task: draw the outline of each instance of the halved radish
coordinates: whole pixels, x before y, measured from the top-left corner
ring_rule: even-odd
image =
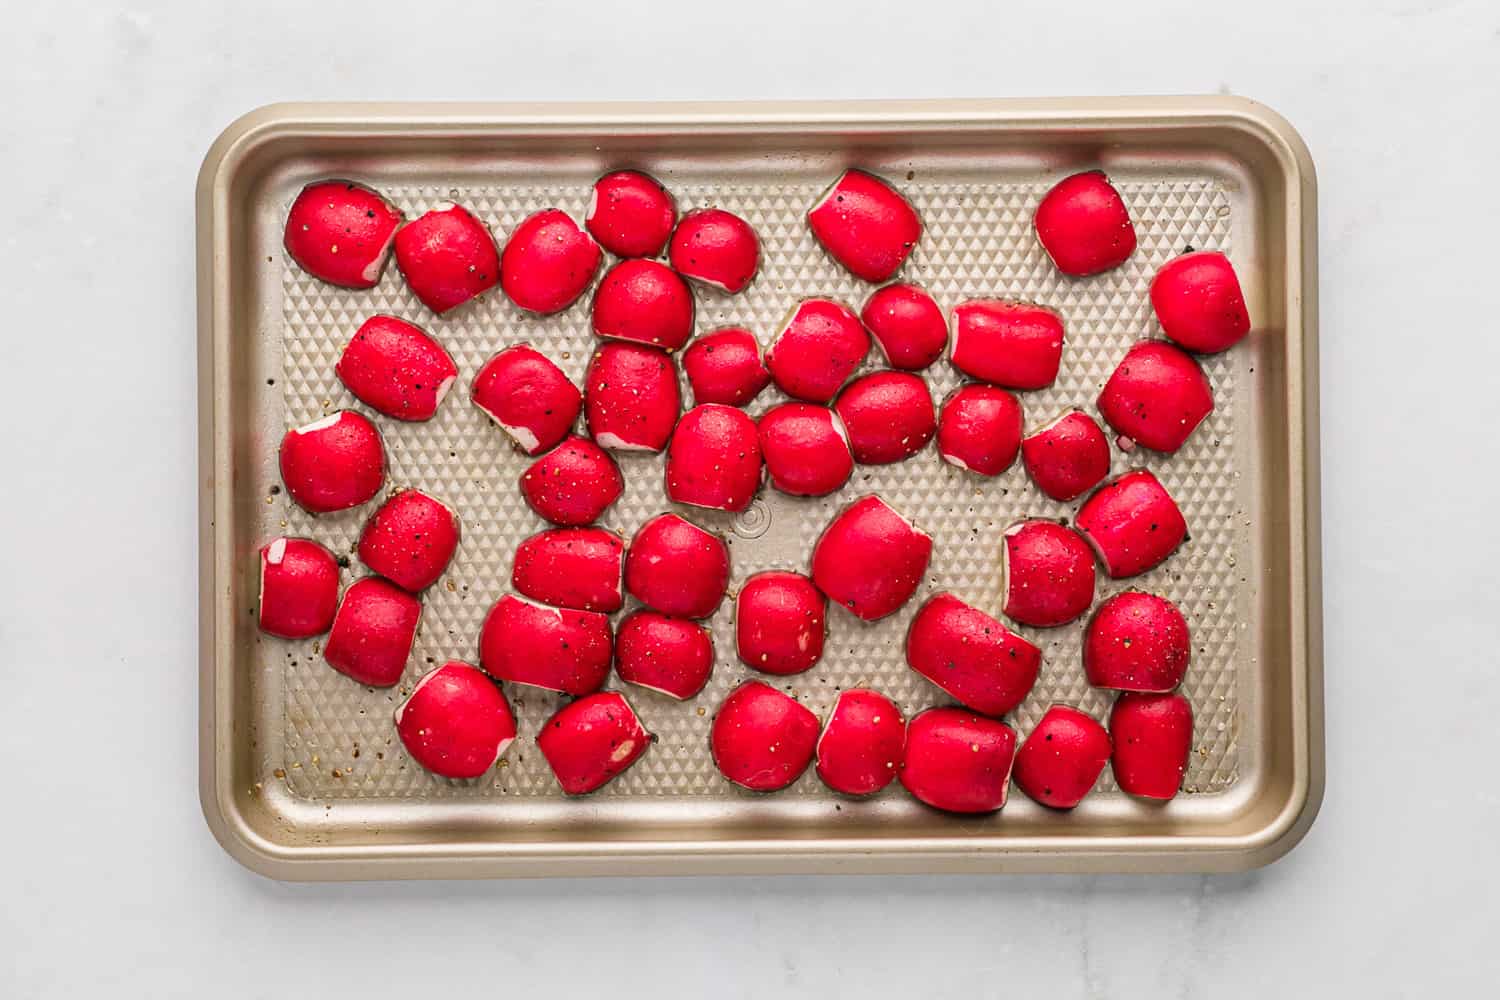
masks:
[[[1009,527],[1004,534],[1003,567],[1004,613],[1019,622],[1038,627],[1055,627],[1075,620],[1087,611],[1093,600],[1096,574],[1093,554],[1088,545],[1078,533],[1056,522],[1044,520],[1026,520]]]
[[[422,767],[442,777],[461,780],[479,777],[492,768],[516,737],[516,721],[498,685],[475,666],[460,661],[450,661],[422,676],[405,702],[394,711],[396,731],[407,751]]]
[[[741,662],[767,674],[788,675],[806,671],[821,658],[827,629],[825,598],[807,577],[794,572],[766,571],[751,576],[741,587],[735,605],[736,649]]]
[[[1188,350],[1200,353],[1215,353],[1226,350],[1244,338],[1250,330],[1250,320],[1239,281],[1232,265],[1225,255],[1216,251],[1198,251],[1184,254],[1163,265],[1151,282],[1149,295],[1157,318],[1166,336]]]
[[[437,342],[421,329],[394,316],[378,315],[365,320],[345,348],[335,366],[335,371],[343,384],[360,400],[384,415],[403,421],[424,421],[431,418],[457,377],[458,369],[449,355]]]
[[[1112,750],[1111,740],[1103,725],[1086,713],[1067,705],[1052,705],[1023,743],[1016,756],[1014,771],[1016,784],[1033,800],[1043,805],[1059,809],[1070,809],[1078,805],[1092,789],[1110,758]]]
[[[730,564],[728,548],[720,538],[675,514],[665,513],[648,520],[635,534],[628,549],[625,565],[625,585],[628,591],[648,606],[664,613],[680,617],[703,618],[710,616],[722,601],[728,585]]]
[[[617,451],[660,451],[666,446],[682,409],[676,371],[669,356],[659,350],[635,344],[608,343],[600,346],[592,358],[586,376],[584,406],[587,427],[595,442],[604,448]]]
[[[895,611],[913,595],[925,573],[931,553],[932,540],[877,495],[869,495],[853,501],[831,521],[817,542],[811,558],[812,579],[823,593],[864,621],[874,621]]]
[[[1149,470],[1133,470],[1102,486],[1085,501],[1074,520],[1077,530],[1092,544],[1111,578],[1135,577],[1161,563],[1186,539],[1187,524],[1176,502]]]
[[[568,435],[579,413],[582,398],[577,388],[554,362],[527,344],[517,344],[501,351],[490,358],[475,377],[471,389],[471,400],[492,419],[527,455],[537,455],[556,445]]]
[[[1097,400],[1098,411],[1110,425],[1123,436],[1154,450],[1170,453],[1177,451],[1198,425],[1214,409],[1212,390],[1204,373],[1191,356],[1175,346],[1163,341],[1141,341],[1132,346],[1107,381]]]
[[[324,513],[347,509],[363,504],[375,496],[384,483],[385,453],[380,434],[368,419],[353,411],[341,410],[313,422],[286,432],[279,449],[279,470],[289,494],[298,505],[313,513]]]
[[[1116,700],[1109,719],[1109,733],[1113,742],[1113,771],[1120,788],[1130,795],[1161,800],[1175,798],[1185,774],[1192,741],[1193,723],[1191,706],[1184,696],[1177,694],[1124,692]]]
[[[461,527],[458,515],[449,507],[432,496],[415,489],[405,489],[386,500],[372,515],[362,531],[358,544],[358,556],[369,569],[413,593],[426,589],[437,581],[448,566],[460,541]]]
[[[958,387],[942,404],[937,430],[938,450],[942,459],[962,469],[987,476],[997,476],[1011,466],[1020,448],[1023,420],[1022,405],[1011,392],[998,387],[972,383]]]
[[[496,602],[486,616],[479,638],[480,663],[486,672],[499,679],[578,696],[600,689],[609,671],[612,654],[612,637],[609,619],[604,613],[550,607],[507,593]]]
[[[629,768],[649,748],[652,738],[622,694],[612,691],[605,691],[583,697],[564,706],[542,725],[537,737],[538,746],[564,791],[570,795],[581,795],[595,791]]]
[[[674,430],[668,450],[665,468],[666,495],[675,502],[724,511],[743,511],[748,507],[760,483],[762,463],[755,422],[740,409],[719,404],[702,404],[684,414]]]
[[[318,542],[302,538],[278,538],[259,549],[258,624],[261,632],[293,640],[323,634],[331,627],[338,601],[339,564],[333,554]]]
[[[807,299],[797,306],[774,339],[765,356],[766,366],[777,386],[794,398],[817,403],[828,403],[864,359],[869,350],[869,337],[858,317],[844,305],[827,299]]]
[[[956,813],[973,814],[997,811],[1006,804],[1010,773],[1015,756],[1016,742],[1015,732],[1005,724],[958,708],[938,707],[917,714],[907,726],[903,763],[899,776],[903,786],[920,801],[935,808]]]
[[[892,284],[879,289],[870,296],[859,314],[885,360],[892,368],[915,371],[924,369],[940,358],[948,342],[948,324],[942,310],[925,290],[910,284]]]
[[[439,314],[445,313],[485,292],[498,282],[500,270],[499,253],[489,229],[465,208],[449,203],[443,203],[399,229],[394,238],[396,262],[407,283],[420,301]]]
[[[895,779],[903,754],[905,738],[905,722],[897,706],[883,694],[866,688],[854,688],[842,692],[832,708],[815,748],[817,774],[829,788],[846,795],[868,795],[880,791]]]
[[[387,581],[374,577],[365,577],[349,585],[339,605],[323,653],[324,659],[336,670],[363,684],[374,687],[390,687],[401,679],[423,611],[418,598]]]
[[[1000,300],[971,300],[954,307],[954,331],[950,358],[955,367],[971,377],[1008,388],[1026,390],[1045,388],[1055,380],[1060,366],[1064,337],[1063,321],[1055,311],[1038,305]]]
[[[1161,597],[1136,591],[1125,591],[1111,597],[1100,605],[1088,624],[1083,650],[1083,665],[1090,684],[1098,687],[1149,692],[1166,692],[1174,689],[1181,683],[1190,662],[1191,646],[1189,631],[1185,618],[1175,604]]]
[[[990,616],[948,593],[936,594],[917,611],[908,630],[905,648],[907,662],[913,669],[967,707],[991,716],[1001,716],[1013,710],[1027,696],[1038,678],[1041,662],[1041,650]]]
[[[753,278],[759,264],[759,241],[753,228],[742,218],[722,209],[710,208],[688,212],[679,222],[671,240],[669,256],[672,267],[682,275],[732,294],[742,291]]]
[[[603,248],[620,257],[655,257],[663,251],[672,232],[676,217],[676,205],[670,193],[652,177],[639,171],[623,170],[607,174],[596,181],[585,217],[585,226]]]
[[[936,419],[931,395],[924,378],[906,372],[880,371],[860,377],[844,388],[833,405],[845,428],[854,459],[861,464],[887,464],[904,460],[922,449],[936,432]]]
[[[818,719],[812,712],[787,695],[759,681],[747,681],[728,694],[712,722],[710,746],[716,767],[731,782],[754,791],[775,791],[789,786],[803,773],[812,759],[819,731]]]
[[[695,404],[716,403],[734,406],[745,406],[763,390],[771,379],[761,359],[759,345],[753,334],[743,328],[729,327],[700,336],[683,352],[681,361],[693,393]]]
[[[1034,226],[1038,239],[1059,270],[1070,276],[1086,276],[1100,273],[1119,266],[1135,251],[1137,239],[1128,211],[1120,195],[1102,171],[1094,170],[1066,177],[1051,188],[1039,204],[1034,217]]]
[[[403,214],[374,190],[347,180],[323,180],[305,186],[289,210],[284,236],[284,248],[302,269],[323,281],[349,288],[372,288],[378,283]]]
[[[1041,490],[1052,499],[1062,501],[1072,500],[1093,488],[1108,475],[1111,459],[1108,441],[1096,421],[1081,410],[1072,409],[1021,441],[1022,458],[1029,475]]]
[[[860,170],[850,168],[839,178],[808,212],[808,221],[814,235],[832,257],[857,277],[872,283],[887,281],[906,261],[922,232],[922,224],[917,214],[905,197],[880,178]]]
[[[520,594],[546,604],[569,608],[610,613],[619,610],[623,602],[624,541],[615,532],[599,527],[551,528],[520,541],[514,556],[511,584]]]
[[[555,524],[566,526],[580,526],[593,523],[621,496],[624,484],[620,470],[608,453],[586,438],[570,436],[554,449],[538,459],[521,475],[520,484],[524,499],[537,514]]]
[[[762,415],[758,423],[758,436],[763,459],[772,485],[781,492],[796,496],[823,496],[836,490],[848,480],[854,468],[854,460],[847,433],[838,415],[827,407],[808,403],[786,403],[772,408]]]
[[[544,315],[562,311],[579,298],[593,280],[602,258],[600,246],[563,211],[547,209],[526,217],[508,238],[500,258],[501,288],[520,309]]]
[[[692,620],[670,616],[646,609],[639,609],[626,616],[617,629],[615,644],[616,655],[615,668],[622,681],[651,689],[679,700],[691,698],[704,688],[712,672],[714,656],[712,638],[707,628]]]
[[[692,292],[678,274],[657,261],[632,259],[619,262],[605,274],[595,294],[592,310],[592,324],[595,334],[601,337],[638,343],[660,348],[669,352],[679,349],[690,339],[693,330],[694,306]]]

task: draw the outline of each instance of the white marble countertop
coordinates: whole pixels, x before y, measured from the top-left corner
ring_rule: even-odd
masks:
[[[492,995],[716,996],[1051,996],[1480,995],[1500,972],[1499,792],[1488,778],[1500,715],[1500,580],[1495,571],[1500,349],[1494,269],[1500,221],[1500,8],[1491,0],[1266,1],[1238,18],[1205,3],[1017,4],[922,2],[589,5],[562,1],[475,5],[426,0],[418,15],[268,0],[254,4],[10,4],[0,34],[0,178],[12,204],[0,251],[5,284],[0,509],[7,531],[0,591],[0,753],[7,761],[0,851],[0,996],[287,997],[315,984],[317,996],[446,995],[463,986]],[[927,97],[1218,91],[1254,96],[1286,114],[1307,138],[1320,171],[1328,776],[1323,813],[1303,845],[1269,869],[1234,877],[795,878],[314,885],[279,885],[243,871],[210,839],[196,804],[194,173],[209,142],[239,112],[280,99],[487,99]]]

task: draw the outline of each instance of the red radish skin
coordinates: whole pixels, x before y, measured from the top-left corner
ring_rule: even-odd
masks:
[[[1210,384],[1195,360],[1174,345],[1161,341],[1143,341],[1132,346],[1110,377],[1097,400],[1098,411],[1110,425],[1124,437],[1154,450],[1169,453],[1176,452],[1213,408],[1213,396]]]
[[[1118,579],[1135,576],[1161,564],[1187,537],[1187,526],[1180,509],[1162,484],[1148,470],[1132,470],[1095,491],[1080,508],[1074,522],[1078,530],[1094,548],[1110,577]]]
[[[260,630],[268,634],[289,639],[309,638],[326,632],[331,627],[338,602],[339,565],[333,554],[318,542],[301,538],[278,538],[259,549],[260,573],[258,607],[258,622]]]
[[[712,638],[707,628],[692,620],[668,616],[642,608],[626,616],[617,629],[615,669],[622,681],[653,690],[679,700],[692,698],[703,689],[712,672],[714,657]]]
[[[555,363],[527,344],[518,344],[501,351],[489,359],[474,378],[471,389],[471,400],[494,421],[526,454],[535,456],[555,446],[568,435],[577,418],[583,400],[579,391]]]
[[[636,533],[627,552],[625,567],[625,585],[628,592],[653,609],[674,616],[698,619],[709,617],[721,603],[728,586],[730,564],[728,548],[720,538],[675,514],[665,513],[648,520]]]
[[[1010,773],[1016,752],[1016,735],[1008,725],[958,708],[931,708],[915,716],[908,724],[903,762],[899,777],[906,790],[924,804],[945,811],[964,814],[988,813],[1001,809],[1006,803]]]
[[[1217,353],[1232,347],[1249,333],[1250,321],[1240,283],[1232,265],[1225,255],[1216,251],[1199,251],[1183,254],[1164,265],[1153,278],[1149,294],[1157,318],[1166,336],[1185,349],[1198,353]]]
[[[672,266],[679,274],[731,294],[739,293],[750,283],[758,268],[760,247],[756,232],[744,219],[721,209],[711,208],[689,212],[680,221],[671,240],[669,258]]]
[[[993,618],[947,592],[933,597],[916,613],[908,631],[905,650],[909,666],[965,706],[987,715],[1000,716],[1012,711],[1028,695],[1038,678],[1041,662],[1041,650]]]
[[[483,623],[479,640],[480,664],[486,672],[498,679],[577,696],[597,691],[607,678],[612,656],[612,634],[608,617],[604,613],[549,607],[508,593],[494,604]]]
[[[609,454],[587,438],[570,436],[556,448],[536,460],[521,476],[520,487],[528,506],[544,519],[561,526],[582,526],[595,522],[623,493],[624,483],[620,470]]]
[[[498,282],[500,273],[499,253],[489,229],[466,209],[449,203],[444,203],[399,229],[395,237],[395,254],[398,267],[417,298],[436,313],[444,314],[489,290]]]
[[[566,794],[581,795],[593,792],[624,772],[648,749],[653,738],[645,729],[624,696],[617,692],[605,691],[583,697],[563,707],[544,723],[537,737],[537,745]]]
[[[948,324],[942,310],[926,291],[912,284],[894,284],[880,288],[866,301],[860,315],[874,342],[889,366],[896,369],[914,371],[925,369],[941,357],[948,343]]]
[[[324,658],[334,669],[360,683],[372,687],[391,687],[400,680],[410,654],[422,613],[422,605],[418,598],[387,581],[374,577],[365,577],[349,585],[339,605],[323,652]]]
[[[1087,611],[1093,600],[1096,578],[1093,554],[1086,541],[1074,531],[1056,522],[1041,520],[1022,521],[1006,530],[1004,538],[1004,614],[1019,622],[1036,627],[1055,627],[1074,621]]]
[[[1090,684],[1102,688],[1148,692],[1167,692],[1176,688],[1183,680],[1191,658],[1191,642],[1187,622],[1176,605],[1164,598],[1136,591],[1126,591],[1113,596],[1101,604],[1089,622],[1083,646],[1083,666]]]
[[[886,696],[870,689],[856,688],[841,692],[830,713],[815,747],[816,772],[825,785],[838,793],[854,796],[870,795],[883,789],[894,780],[902,758],[905,739],[905,722],[897,706]]]
[[[329,180],[309,184],[300,192],[289,210],[284,237],[285,250],[303,270],[325,282],[344,287],[362,289],[374,287],[382,275],[396,231],[403,221],[403,214],[373,189],[345,180]]]
[[[942,404],[937,431],[938,451],[943,460],[964,470],[987,476],[997,476],[1010,467],[1020,448],[1023,425],[1023,411],[1020,403],[1012,393],[999,387],[979,384],[967,384],[956,389]]]
[[[326,513],[356,507],[370,500],[380,491],[385,479],[385,452],[380,434],[368,419],[352,411],[343,410],[287,432],[279,448],[280,474],[289,494],[298,505],[312,513]]]
[[[854,460],[847,433],[838,415],[827,407],[805,403],[786,403],[772,408],[762,415],[757,426],[761,451],[771,484],[779,491],[795,496],[823,496],[836,490],[847,482],[854,468]]]
[[[747,509],[760,483],[762,462],[755,422],[740,409],[719,404],[702,404],[685,413],[674,430],[668,450],[665,469],[666,493],[675,502],[712,509],[737,512]]]
[[[937,428],[933,402],[925,379],[907,372],[881,371],[860,377],[843,389],[833,407],[844,425],[854,458],[860,464],[888,464],[904,460],[920,451],[933,437]]]
[[[603,338],[627,341],[659,348],[671,352],[680,349],[692,336],[694,317],[694,302],[691,290],[676,272],[656,261],[632,259],[618,263],[606,273],[595,294],[592,310],[592,324],[595,334]]]
[[[1129,795],[1167,801],[1176,796],[1182,783],[1192,742],[1193,720],[1190,704],[1183,695],[1125,692],[1116,699],[1109,720],[1109,733],[1113,742],[1113,772],[1119,787]]]
[[[794,572],[768,571],[751,576],[740,589],[735,606],[736,650],[741,661],[760,672],[776,675],[791,675],[806,671],[822,657],[827,628],[827,607],[825,598],[807,577]]]
[[[695,404],[715,403],[733,406],[744,406],[754,399],[769,383],[770,376],[761,359],[759,345],[753,334],[743,328],[731,327],[708,333],[696,339],[682,354],[682,365],[692,389]]]
[[[623,605],[623,577],[624,541],[615,532],[599,527],[549,529],[524,539],[517,547],[513,562],[512,585],[517,592],[538,602],[565,608],[612,613]]]
[[[726,779],[749,790],[763,792],[777,791],[792,784],[811,763],[819,733],[819,721],[812,712],[787,695],[759,681],[748,681],[727,695],[713,721],[710,737],[711,752],[716,766]]]
[[[1034,228],[1040,243],[1059,270],[1068,275],[1078,277],[1093,275],[1118,267],[1128,259],[1137,247],[1137,237],[1123,199],[1103,172],[1095,170],[1072,175],[1060,181],[1042,198],[1034,217]]]
[[[516,228],[507,241],[500,258],[501,288],[515,305],[526,311],[543,315],[553,314],[567,308],[583,294],[597,273],[602,257],[600,246],[563,211],[548,209],[532,214]]]
[[[439,776],[459,780],[481,777],[492,768],[517,736],[516,721],[498,685],[477,668],[461,661],[451,661],[421,677],[409,698],[396,709],[394,716],[396,730],[408,753],[423,767]]]
[[[603,248],[619,257],[657,257],[665,249],[676,220],[676,204],[670,193],[655,179],[641,172],[625,170],[610,173],[596,181],[585,217],[585,226]]]
[[[1042,306],[999,300],[969,300],[954,308],[954,330],[950,359],[958,370],[975,379],[1013,389],[1030,390],[1045,388],[1055,380],[1060,366],[1064,337],[1063,322],[1057,313]]]
[[[448,566],[460,542],[461,532],[460,518],[452,509],[432,496],[415,489],[406,489],[389,498],[378,508],[365,525],[358,543],[358,556],[369,569],[413,593],[422,591],[437,581]]]
[[[846,171],[808,212],[808,221],[815,237],[835,261],[864,281],[878,283],[888,280],[901,268],[922,234],[922,224],[917,214],[905,197],[880,178],[860,170],[851,169]]]
[[[766,353],[765,364],[774,382],[788,395],[796,399],[817,403],[829,403],[862,362],[869,350],[869,337],[858,317],[843,304],[824,299],[808,299],[796,307]]]
[[[612,343],[602,345],[593,355],[586,377],[584,404],[587,427],[595,442],[602,447],[614,451],[660,451],[666,446],[681,413],[681,401],[676,372],[669,356],[659,350],[634,344]]]
[[[815,545],[811,562],[813,581],[824,594],[865,622],[874,621],[891,614],[907,602],[918,587],[927,568],[932,548],[931,536],[917,529],[879,496],[871,495],[856,499],[832,520]]]
[[[1014,768],[1015,781],[1024,793],[1040,804],[1057,809],[1073,809],[1091,791],[1111,757],[1112,745],[1106,728],[1091,716],[1071,706],[1052,705],[1026,739],[1017,753]]]
[[[450,356],[433,338],[416,326],[392,316],[378,315],[365,321],[345,348],[334,368],[342,383],[362,402],[386,416],[403,421],[425,421],[432,417],[457,378],[458,370]]]
[[[1043,493],[1055,500],[1067,501],[1077,498],[1096,486],[1108,475],[1111,459],[1108,440],[1096,420],[1077,409],[1068,412],[1022,440],[1021,453],[1027,472]]]

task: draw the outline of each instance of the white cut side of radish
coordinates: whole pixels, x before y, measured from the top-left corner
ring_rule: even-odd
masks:
[[[458,378],[456,376],[450,376],[442,380],[437,387],[434,407],[440,406],[449,391]]]
[[[283,538],[277,538],[268,546],[266,554],[266,562],[271,565],[280,565],[284,558],[287,546],[287,539]]]
[[[602,432],[594,435],[595,442],[601,447],[609,450],[626,451],[641,451],[648,452],[657,450],[644,444],[627,441],[612,432]]]
[[[506,424],[496,419],[498,426],[515,440],[523,450],[529,453],[535,450],[539,444],[539,440],[533,431],[523,426]]]
[[[339,411],[302,426],[295,429],[291,432],[300,435],[325,429],[335,426],[343,419],[345,412]]]

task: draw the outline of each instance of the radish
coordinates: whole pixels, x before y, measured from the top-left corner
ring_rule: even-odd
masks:
[[[967,707],[991,716],[1005,715],[1021,703],[1038,680],[1042,655],[1037,647],[985,613],[947,592],[934,596],[919,609],[908,630],[905,647],[907,661],[911,668]]]
[[[362,289],[374,287],[380,279],[394,237],[405,216],[373,189],[345,180],[325,180],[305,186],[289,210],[284,236],[284,248],[300,267],[318,279],[343,287]]]
[[[1114,746],[1113,771],[1120,788],[1129,795],[1168,801],[1177,794],[1185,774],[1192,740],[1193,722],[1191,706],[1186,698],[1179,694],[1125,692],[1118,696],[1110,714],[1109,731]]]
[[[524,499],[539,516],[560,526],[580,526],[593,523],[622,495],[624,483],[620,470],[608,453],[586,438],[570,436],[553,450],[535,461],[521,476],[520,485]]]
[[[771,484],[781,492],[796,496],[822,496],[837,490],[849,479],[854,467],[854,461],[847,433],[838,415],[826,407],[807,403],[785,403],[770,409],[761,416],[758,425],[759,444]]]
[[[682,365],[691,387],[696,404],[715,403],[743,407],[756,397],[770,381],[770,376],[761,360],[759,345],[752,333],[742,328],[729,327],[700,336],[682,353]]]
[[[1090,684],[1099,687],[1133,691],[1164,692],[1173,690],[1181,683],[1190,662],[1191,646],[1188,625],[1177,605],[1161,597],[1136,591],[1125,591],[1111,597],[1100,605],[1088,624],[1083,650],[1083,665]]]
[[[1012,393],[997,387],[972,383],[958,387],[942,404],[937,430],[938,452],[942,459],[964,470],[987,476],[998,476],[1013,464],[1020,447],[1024,419],[1021,404]]]
[[[413,593],[422,591],[437,581],[448,566],[460,541],[461,529],[459,517],[451,508],[431,496],[416,489],[405,489],[386,500],[367,521],[358,543],[358,556],[369,569]]]
[[[612,654],[612,639],[609,619],[604,613],[550,607],[507,593],[492,606],[483,623],[479,639],[480,664],[487,673],[499,679],[578,696],[600,689],[608,675]]]
[[[283,438],[279,451],[279,470],[289,494],[298,505],[313,513],[324,513],[347,509],[363,504],[375,496],[383,486],[385,475],[385,454],[380,434],[368,419],[352,411],[342,410],[313,422],[288,431]]]
[[[1170,453],[1177,451],[1196,427],[1213,410],[1213,396],[1208,380],[1192,357],[1173,345],[1162,341],[1142,341],[1132,346],[1110,377],[1097,400],[1098,411],[1110,425],[1123,436],[1154,450]]]
[[[621,680],[662,693],[679,700],[691,698],[705,687],[712,671],[714,656],[712,638],[707,628],[692,620],[673,617],[641,608],[626,616],[618,627],[615,644],[615,668]]]
[[[834,260],[861,279],[874,284],[888,280],[906,260],[922,233],[922,224],[911,204],[896,190],[880,178],[860,170],[851,169],[846,171],[809,210],[807,217],[814,236]]]
[[[1038,627],[1052,627],[1070,623],[1085,613],[1093,601],[1096,574],[1093,554],[1088,545],[1078,533],[1058,523],[1044,520],[1026,520],[1005,530],[1002,572],[1005,614],[1021,623]]]
[[[422,605],[418,598],[387,581],[374,577],[366,577],[349,584],[337,609],[323,653],[324,659],[336,670],[367,686],[388,687],[396,684],[403,674],[422,614]]]
[[[596,336],[633,342],[660,348],[669,352],[680,349],[692,335],[694,316],[694,303],[691,291],[679,275],[661,263],[650,260],[632,259],[619,262],[605,274],[595,294],[592,310],[592,326]]]
[[[335,366],[335,371],[342,383],[362,402],[384,415],[403,421],[425,421],[432,417],[459,373],[451,357],[436,341],[418,327],[392,316],[378,315],[365,320],[345,348]]]
[[[636,533],[628,550],[625,565],[625,585],[628,591],[648,606],[666,614],[689,618],[707,618],[719,606],[727,589],[730,571],[729,549],[720,538],[675,514],[665,513],[648,520]]]
[[[1044,388],[1054,381],[1059,370],[1064,339],[1063,322],[1057,313],[1045,307],[1023,303],[994,300],[969,300],[954,308],[954,330],[950,358],[955,368],[976,379],[1014,389],[1027,390]]]
[[[860,313],[860,317],[887,363],[893,368],[915,371],[924,369],[940,358],[948,342],[948,325],[942,310],[926,291],[912,284],[894,284],[880,288],[869,297]]]
[[[1163,562],[1187,537],[1186,521],[1176,503],[1152,473],[1146,470],[1132,470],[1099,488],[1086,500],[1075,519],[1076,528],[1094,548],[1110,577],[1118,579],[1138,575]]]
[[[843,389],[833,406],[845,428],[854,459],[861,464],[888,464],[904,460],[924,448],[936,432],[936,419],[930,392],[924,379],[906,372],[880,371],[860,377]]]
[[[958,708],[938,707],[921,712],[908,723],[900,782],[915,798],[929,806],[950,812],[972,814],[996,811],[1005,805],[1016,745],[1015,732],[1005,724]]]
[[[1224,254],[1214,251],[1198,251],[1184,254],[1170,261],[1159,270],[1151,282],[1149,294],[1155,314],[1166,336],[1188,350],[1200,353],[1216,353],[1226,350],[1244,338],[1250,330],[1250,320],[1239,281],[1232,265]]]
[[[825,598],[807,577],[793,572],[769,571],[753,575],[741,587],[735,604],[736,649],[740,660],[755,669],[768,674],[789,675],[806,671],[821,658],[827,629]]]
[[[1021,451],[1024,464],[1033,481],[1048,496],[1057,501],[1069,501],[1092,489],[1108,475],[1111,459],[1108,441],[1096,421],[1080,410],[1072,409],[1021,441]]]
[[[567,308],[582,295],[597,273],[602,256],[599,245],[564,212],[548,208],[530,216],[521,222],[507,240],[500,258],[501,289],[521,309],[543,315],[552,314]]]
[[[660,350],[633,344],[609,343],[600,346],[591,360],[586,377],[584,404],[587,427],[595,442],[604,448],[619,451],[660,451],[666,446],[682,409],[676,372],[670,358]]]
[[[762,463],[755,422],[740,409],[719,404],[702,404],[684,414],[674,430],[668,450],[665,468],[666,495],[675,502],[713,509],[739,512],[748,507],[760,483]]]
[[[1110,736],[1103,726],[1090,715],[1066,705],[1052,705],[1023,743],[1016,756],[1014,770],[1016,784],[1033,800],[1043,805],[1059,809],[1073,809],[1091,791],[1109,760],[1112,752]]]
[[[394,719],[397,733],[408,752],[423,768],[449,779],[471,779],[481,776],[494,766],[518,733],[514,716],[497,684],[476,667],[460,661],[450,661],[422,676],[405,702],[395,710]]]
[[[653,738],[645,729],[624,696],[613,690],[585,696],[564,706],[542,725],[537,737],[537,745],[566,794],[581,795],[595,791],[629,768],[647,750]]]
[[[442,204],[402,227],[396,234],[394,242],[396,262],[407,283],[420,301],[439,314],[446,313],[492,288],[499,280],[500,268],[499,253],[489,229],[466,209],[450,203]]]
[[[797,305],[766,353],[765,364],[777,386],[793,398],[816,403],[828,403],[862,362],[869,350],[869,337],[858,317],[843,304],[824,299],[808,299]]]
[[[517,547],[513,560],[512,587],[522,595],[553,606],[608,613],[619,610],[623,603],[622,583],[623,579],[624,541],[616,532],[599,527],[552,528],[524,539]]]
[[[728,781],[754,791],[769,792],[788,787],[805,771],[813,756],[819,732],[818,719],[812,712],[787,695],[760,681],[749,681],[740,685],[727,696],[713,720],[710,738],[711,753],[716,766]]]
[[[828,787],[839,793],[856,796],[869,795],[882,790],[895,778],[903,753],[905,738],[905,722],[897,706],[886,696],[870,689],[857,688],[843,691],[836,700],[815,746],[817,774]]]
[[[759,241],[753,228],[742,218],[721,209],[710,208],[688,212],[678,224],[670,242],[669,259],[672,266],[679,274],[731,294],[739,293],[748,285],[756,272],[759,261]]]
[[[596,181],[585,217],[585,226],[603,248],[620,257],[656,257],[664,250],[677,217],[674,198],[655,179],[641,172],[626,170],[609,173]]]
[[[527,344],[517,344],[501,351],[489,359],[474,378],[471,388],[471,400],[492,419],[528,455],[537,455],[561,442],[569,433],[578,415],[582,399],[577,388],[551,360]]]
[[[258,622],[260,630],[274,636],[291,639],[309,638],[326,632],[331,626],[338,601],[339,564],[333,554],[318,542],[302,538],[278,538],[259,549],[260,574],[258,604]]]
[[[1072,175],[1058,182],[1041,200],[1034,217],[1034,227],[1039,241],[1059,270],[1070,276],[1087,276],[1104,272],[1123,264],[1136,249],[1137,239],[1130,217],[1122,198],[1102,171],[1095,170]]]
[[[864,621],[874,621],[895,611],[913,595],[925,573],[931,553],[932,540],[878,496],[869,495],[853,501],[830,522],[815,545],[811,562],[813,581],[823,593]]]

